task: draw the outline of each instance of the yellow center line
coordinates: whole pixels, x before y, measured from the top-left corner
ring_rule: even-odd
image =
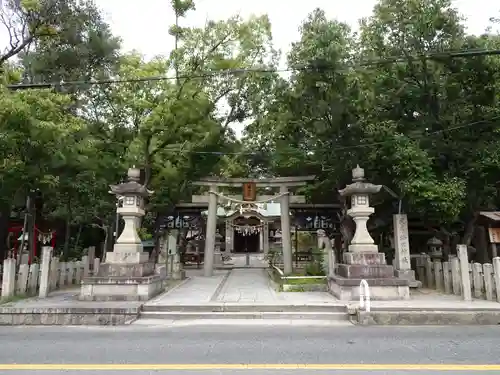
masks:
[[[292,370],[296,369],[307,370],[371,370],[388,371],[392,370],[407,371],[500,371],[500,365],[486,364],[375,364],[0,364],[0,370],[27,370],[38,371],[47,370],[60,371],[64,370],[95,371],[120,370],[128,371],[133,370],[244,370],[256,370],[260,369],[277,370]]]

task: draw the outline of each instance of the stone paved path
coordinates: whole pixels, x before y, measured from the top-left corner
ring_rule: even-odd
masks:
[[[231,272],[219,294],[217,297],[217,302],[224,302],[233,303],[237,302],[248,303],[273,303],[277,300],[275,291],[270,286],[268,276],[264,269],[234,269]]]
[[[197,304],[204,304],[209,303],[212,298],[215,294],[229,271],[216,271],[213,277],[193,276],[178,287],[159,296],[146,303],[148,305],[171,305],[180,304],[184,305]]]

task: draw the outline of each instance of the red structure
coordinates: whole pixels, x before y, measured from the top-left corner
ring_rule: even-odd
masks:
[[[16,257],[20,246],[22,241],[19,238],[21,237],[23,230],[23,225],[21,224],[14,223],[9,226],[10,247],[9,251],[12,251],[12,256]],[[35,224],[35,236],[31,239],[33,248],[33,255],[34,257],[38,256],[38,244],[40,236],[50,236],[50,246],[55,247],[56,234],[55,230],[48,233],[42,232]],[[30,264],[32,259],[29,259]]]

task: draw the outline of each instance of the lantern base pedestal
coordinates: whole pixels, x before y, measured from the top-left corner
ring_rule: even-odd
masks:
[[[328,286],[329,292],[337,298],[345,301],[358,300],[360,295],[360,284],[362,279],[366,280],[369,286],[371,300],[405,300],[410,299],[409,284],[408,280],[401,279],[393,277],[391,278],[375,278],[371,279],[367,278],[347,278],[334,274],[328,278]]]
[[[370,298],[374,300],[404,300],[410,298],[409,285],[409,280],[402,278],[395,277],[395,272],[394,267],[386,264],[385,254],[374,251],[369,247],[363,251],[350,252],[344,253],[343,258],[344,264],[339,264],[335,273],[328,278],[328,285],[330,293],[342,300],[352,300],[359,299],[360,291],[360,282],[365,279],[369,286],[370,294]]]
[[[79,299],[86,301],[144,301],[148,300],[162,292],[165,277],[155,274],[155,266],[153,262],[149,262],[149,254],[145,252],[127,252],[113,251],[106,254],[106,263],[101,264],[97,275],[85,278],[82,281]]]
[[[82,281],[79,300],[88,301],[147,301],[163,291],[163,279],[158,275],[140,277],[116,276],[101,277],[99,276],[86,278]]]

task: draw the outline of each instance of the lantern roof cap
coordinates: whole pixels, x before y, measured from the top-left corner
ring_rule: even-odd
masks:
[[[140,179],[140,169],[134,167],[128,169],[128,180],[129,181],[114,185],[110,185],[110,193],[117,195],[127,196],[133,195],[145,197],[152,195],[154,192],[149,190],[143,185],[139,183]]]

